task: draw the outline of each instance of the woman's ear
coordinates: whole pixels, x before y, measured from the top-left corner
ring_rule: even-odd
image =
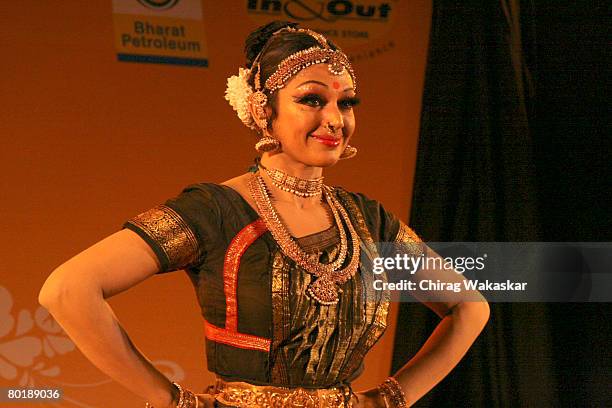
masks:
[[[271,108],[267,104],[267,100],[266,95],[260,92],[256,92],[249,97],[248,109],[250,113],[258,127],[262,129],[266,129],[268,124],[268,118],[271,113]]]

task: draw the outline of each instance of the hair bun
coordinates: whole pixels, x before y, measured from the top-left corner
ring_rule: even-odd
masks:
[[[297,28],[299,24],[286,21],[275,20],[265,25],[260,27],[251,33],[247,38],[245,42],[246,67],[250,69],[254,61],[257,56],[271,37],[274,32],[286,27]]]

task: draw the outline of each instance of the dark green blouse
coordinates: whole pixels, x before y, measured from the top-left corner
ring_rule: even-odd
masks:
[[[160,273],[183,269],[187,272],[195,288],[204,320],[208,369],[226,380],[283,386],[326,387],[349,382],[361,373],[365,355],[386,329],[389,300],[389,293],[373,290],[373,275],[368,265],[377,253],[375,242],[392,242],[398,239],[415,242],[419,238],[377,202],[357,193],[350,193],[341,188],[334,188],[333,192],[348,213],[359,236],[362,255],[359,269],[353,278],[343,284],[339,303],[335,305],[322,305],[312,300],[304,292],[312,277],[283,253],[258,215],[239,193],[227,186],[208,183],[187,186],[180,195],[127,221],[124,225],[138,234],[151,246],[161,264]],[[321,262],[333,261],[338,249],[338,236],[336,226],[327,230],[297,239],[300,246],[307,251],[319,254]]]

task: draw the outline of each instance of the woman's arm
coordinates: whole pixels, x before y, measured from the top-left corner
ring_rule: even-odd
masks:
[[[486,324],[489,316],[489,308],[487,302],[483,300],[479,302],[460,302],[449,309],[425,343],[412,359],[394,375],[405,394],[408,405],[412,405],[443,379],[458,363],[466,353]]]
[[[105,299],[136,285],[156,273],[159,269],[158,261],[150,247],[134,232],[124,229],[108,237],[77,255],[53,271],[41,289],[38,300],[52,315],[86,357],[103,372],[136,394],[143,397],[157,408],[175,406],[178,399],[178,393],[167,378],[158,370],[151,363],[132,343]]]
[[[422,291],[418,290],[411,290],[412,295],[437,314],[441,320],[419,351],[393,376],[398,382],[406,398],[407,405],[411,406],[443,379],[458,363],[466,353],[486,324],[489,317],[489,306],[483,296],[476,290],[463,290],[457,293],[450,291]],[[439,281],[463,286],[464,276],[454,271],[422,268],[410,280],[417,282],[423,280]],[[374,388],[361,393],[359,408],[380,407],[386,406],[379,389]],[[428,258],[436,258],[440,256],[425,245]],[[418,282],[414,287],[419,288]]]
[[[412,292],[414,296],[438,315],[442,319],[419,351],[394,375],[405,394],[408,405],[412,405],[443,379],[458,363],[466,353],[485,326],[489,317],[489,306],[483,296],[476,290],[462,290],[459,294],[451,291],[431,292]],[[462,275],[452,270],[422,269],[416,273],[413,279],[437,281],[462,284],[465,279]],[[440,256],[432,250],[426,247],[428,257],[433,258]]]

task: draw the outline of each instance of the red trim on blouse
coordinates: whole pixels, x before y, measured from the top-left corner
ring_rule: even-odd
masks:
[[[232,332],[226,329],[215,326],[206,321],[205,322],[205,335],[207,339],[217,342],[240,348],[264,351],[269,352],[271,341],[272,340],[252,335],[236,332]]]
[[[225,255],[223,276],[224,280],[224,290],[226,301],[226,317],[225,328],[220,328],[205,321],[205,334],[207,339],[241,348],[269,351],[271,340],[264,338],[238,332],[238,313],[237,288],[238,276],[241,258],[250,245],[257,239],[267,231],[264,221],[261,218],[244,227],[232,240],[229,245]]]

